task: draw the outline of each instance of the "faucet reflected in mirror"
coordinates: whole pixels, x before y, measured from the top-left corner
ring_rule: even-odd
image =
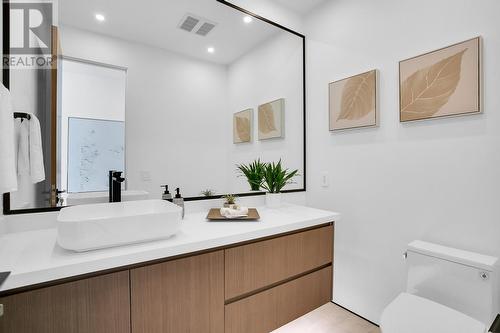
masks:
[[[125,178],[122,177],[122,171],[110,170],[109,173],[109,202],[121,202],[121,183],[125,181]]]

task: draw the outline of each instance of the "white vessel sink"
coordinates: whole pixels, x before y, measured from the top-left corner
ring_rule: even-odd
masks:
[[[143,200],[114,203],[106,203],[75,206],[63,208],[58,215],[58,244],[63,248],[79,252],[147,241],[167,238],[176,233],[180,226],[182,209],[173,203],[162,200]]]

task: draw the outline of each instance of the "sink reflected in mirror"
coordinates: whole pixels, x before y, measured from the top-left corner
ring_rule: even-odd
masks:
[[[182,209],[173,203],[163,200],[140,200],[124,202],[82,205],[63,208],[60,212],[57,219],[58,231],[57,241],[60,246],[65,249],[79,252],[168,238],[176,233],[180,226]]]
[[[109,202],[109,193],[106,191],[99,192],[93,192],[71,193],[65,195],[64,197],[66,205],[70,206],[79,205],[91,204],[96,203],[105,203]],[[130,201],[145,200],[149,199],[149,193],[145,191],[139,190],[125,190],[121,192],[122,201]]]

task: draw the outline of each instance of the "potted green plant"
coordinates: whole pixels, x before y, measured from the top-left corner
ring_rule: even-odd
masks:
[[[260,191],[260,189],[263,179],[266,163],[261,162],[260,159],[258,159],[247,165],[243,164],[237,165],[238,171],[240,172],[241,176],[245,176],[250,186],[252,191]]]
[[[264,170],[263,181],[261,187],[267,191],[266,196],[266,205],[270,208],[275,208],[280,207],[282,202],[281,193],[282,189],[288,184],[292,183],[293,178],[298,175],[298,170],[294,170],[292,171],[283,167],[280,158],[280,161],[276,163],[274,162],[265,164]]]
[[[222,195],[222,199],[224,199],[224,207],[229,208],[233,208],[236,206],[236,202],[237,196],[232,194],[227,194],[223,196]]]

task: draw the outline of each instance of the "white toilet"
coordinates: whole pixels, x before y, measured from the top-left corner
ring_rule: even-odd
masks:
[[[401,294],[387,306],[382,315],[380,327],[383,333],[486,333],[500,310],[500,280],[498,274],[498,258],[456,249],[421,241],[414,241],[408,245],[406,254],[408,269],[407,292]]]

